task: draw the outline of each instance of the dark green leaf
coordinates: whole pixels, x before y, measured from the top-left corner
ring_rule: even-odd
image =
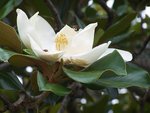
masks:
[[[1,71],[0,76],[0,89],[11,90],[23,90],[23,86],[22,85],[15,74],[13,73],[8,73],[4,72],[3,74]]]
[[[0,48],[0,61],[7,62],[8,62],[8,60],[11,56],[15,54],[14,52],[4,49]]]
[[[24,52],[29,55],[34,56],[35,56],[34,52],[30,49],[23,49]]]
[[[92,82],[97,85],[108,87],[113,87],[118,88],[125,87],[136,86],[145,88],[149,88],[150,86],[150,78],[148,73],[144,70],[132,64],[128,64],[127,67],[127,71],[128,75],[124,76],[117,76],[112,73],[110,74],[109,72],[107,75],[107,73],[102,76],[101,77],[98,81],[97,79],[95,82]]]
[[[40,73],[38,73],[37,80],[37,81],[39,88],[40,91],[50,91],[58,95],[62,96],[66,95],[70,93],[70,89],[67,88],[58,84],[50,83],[47,82]]]
[[[43,72],[45,76],[47,76],[51,75],[51,71],[50,70],[51,66],[46,62],[38,58],[38,57],[26,55],[21,54],[17,54],[15,55],[14,55],[8,60],[11,65],[18,67],[34,66],[38,67],[38,69],[39,69]]]
[[[76,81],[83,83],[88,83],[93,81],[99,78],[100,77],[100,73],[95,71],[91,72],[93,71],[89,72],[79,72],[70,70],[66,68],[63,68],[63,69],[67,76]]]
[[[130,13],[128,14],[120,20],[118,21],[106,30],[103,36],[102,36],[100,41],[99,42],[106,40],[108,40],[108,39],[117,35],[120,33],[121,33],[125,30],[130,26],[132,20],[136,17],[136,13],[132,12],[134,13]]]
[[[15,66],[20,67],[31,66],[40,65],[38,66],[43,66],[45,63],[41,60],[36,57],[27,55],[19,54],[14,54],[16,55],[11,56],[9,60],[8,59],[9,63],[10,63]]]
[[[126,69],[126,65],[124,61],[120,55],[117,51],[115,51],[102,58],[96,62],[92,64],[92,65],[85,69],[85,71],[91,71],[95,70],[93,71],[98,71],[102,73],[109,70],[112,71],[118,75],[127,75]]]
[[[126,72],[126,66],[124,62],[124,61],[120,55],[117,51],[114,51],[114,52],[102,58],[94,63],[83,71],[79,72],[70,70],[65,68],[63,68],[64,72],[68,75],[67,76],[76,81],[84,83],[88,83],[93,81],[94,80],[98,79],[104,72],[108,71],[112,71],[118,75],[124,75],[128,74]]]
[[[5,46],[9,48],[18,52],[21,52],[21,44],[19,40],[18,36],[14,28],[0,21],[0,46]]]
[[[10,13],[14,8],[20,4],[23,0],[8,0],[5,5],[2,5],[4,6],[0,8],[0,19],[2,19]]]
[[[133,31],[128,31],[130,32],[124,33],[122,34],[111,38],[110,41],[113,43],[111,44],[116,44],[125,40],[126,39],[130,38],[130,37],[133,33]]]

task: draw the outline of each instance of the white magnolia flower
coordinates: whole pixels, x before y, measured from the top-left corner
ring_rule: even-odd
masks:
[[[17,8],[17,26],[20,37],[20,38],[24,44],[27,48],[31,48],[36,55],[41,58],[48,61],[59,61],[63,58],[64,63],[74,64],[80,66],[85,67],[91,64],[96,61],[100,58],[114,51],[116,49],[110,48],[107,47],[111,44],[110,40],[108,43],[104,43],[94,48],[93,49],[94,34],[97,23],[94,23],[90,24],[83,29],[79,31],[76,31],[72,28],[67,25],[66,25],[57,33],[55,33],[53,29],[46,20],[44,20],[40,15],[39,17],[38,12],[35,14],[30,18],[28,18],[26,14],[21,10]],[[117,50],[125,61],[131,61],[132,59],[132,54],[126,51],[121,50]]]

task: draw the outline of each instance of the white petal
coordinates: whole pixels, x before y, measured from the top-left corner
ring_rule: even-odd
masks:
[[[57,35],[63,33],[61,34],[65,34],[68,39],[70,39],[74,37],[77,33],[75,30],[67,25],[65,25],[57,34]]]
[[[49,49],[54,48],[54,41],[55,33],[53,29],[47,21],[40,16],[38,14],[38,12],[32,16],[29,20],[30,22],[30,26],[33,26],[33,28],[31,32],[30,33],[30,34],[32,37],[34,41],[36,41],[37,44],[43,49],[47,49],[51,50]]]
[[[83,29],[84,30],[79,31],[77,35],[74,37],[73,38],[70,48],[67,52],[67,54],[76,54],[88,51],[92,49],[94,38],[95,29],[97,25],[97,23],[92,23],[94,24],[90,24]]]
[[[127,62],[132,60],[133,57],[131,53],[127,51],[122,50],[113,48],[108,48],[104,54],[99,58],[101,58],[111,53],[115,50],[117,50],[124,60],[125,61]]]
[[[69,56],[64,56],[64,59],[67,61],[66,59],[68,58],[73,63],[71,64],[76,64],[76,65],[84,67],[89,65],[96,61],[107,49],[111,42],[107,42],[109,43],[105,43],[98,46],[87,52],[71,56],[70,55],[70,59]]]
[[[63,51],[65,52],[69,50],[67,49],[70,49],[71,42],[73,38],[77,33],[75,30],[67,25],[66,25],[56,34],[55,38],[56,38],[61,35],[63,34],[63,36],[64,34],[67,40],[67,45]]]
[[[17,27],[20,37],[20,38],[24,45],[28,48],[30,48],[29,38],[27,37],[27,33],[31,28],[29,25],[29,21],[27,15],[20,9],[18,9],[16,10],[17,14]]]
[[[32,36],[29,36],[31,47],[33,51],[36,55],[37,56],[45,60],[50,61],[58,61],[61,56],[62,56],[62,52],[61,51],[57,52],[58,51],[53,51],[53,52],[48,50],[47,52],[46,52],[39,47],[41,46],[37,46],[39,45],[30,37]]]

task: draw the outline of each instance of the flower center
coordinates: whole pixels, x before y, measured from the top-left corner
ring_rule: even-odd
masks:
[[[67,38],[65,34],[60,34],[56,37],[55,41],[56,45],[56,49],[59,51],[64,50],[68,44],[68,42]]]

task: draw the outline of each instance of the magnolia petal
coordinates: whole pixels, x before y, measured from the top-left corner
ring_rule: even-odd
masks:
[[[130,52],[118,49],[112,48],[108,48],[100,58],[101,58],[111,53],[115,50],[117,50],[124,60],[125,61],[127,62],[132,60],[133,58],[132,54]]]
[[[76,35],[77,33],[74,29],[67,25],[65,25],[57,34],[57,35],[62,34],[66,35],[67,38],[70,39]]]
[[[71,45],[67,51],[67,54],[77,54],[85,52],[91,50],[93,45],[94,37],[95,29],[97,25],[97,23],[93,23],[91,24],[90,24],[84,28],[85,29],[79,31],[77,35],[74,37],[73,38]]]
[[[32,37],[34,41],[36,41],[37,44],[43,49],[50,49],[48,50],[54,49],[54,41],[55,33],[53,29],[50,25],[45,19],[38,15],[38,12],[36,13],[29,19],[30,25],[31,26],[33,26],[33,28],[31,32],[30,33],[30,34]]]
[[[98,59],[107,49],[111,42],[107,42],[109,43],[105,43],[98,46],[87,52],[71,56],[70,55],[70,60],[72,64],[75,64],[79,66],[85,67],[89,65],[98,60]],[[64,55],[65,61],[66,59],[67,55],[66,58]]]
[[[56,34],[55,38],[57,38],[61,36],[61,35],[65,36],[65,37],[67,41],[67,45],[63,50],[64,52],[68,51],[69,48],[70,50],[70,45],[73,38],[77,33],[75,30],[67,25],[66,25]],[[56,40],[55,42],[57,43]]]
[[[31,48],[36,55],[37,56],[41,58],[42,59],[49,61],[58,61],[61,56],[62,56],[62,52],[60,50],[59,52],[55,51],[52,52],[47,50],[42,50],[38,44],[32,39],[30,35],[28,35],[30,40]]]
[[[20,9],[18,9],[16,10],[17,14],[17,27],[19,34],[20,38],[24,45],[28,48],[30,48],[29,37],[28,39],[27,33],[31,28],[31,26],[29,26],[29,21],[27,15]]]

